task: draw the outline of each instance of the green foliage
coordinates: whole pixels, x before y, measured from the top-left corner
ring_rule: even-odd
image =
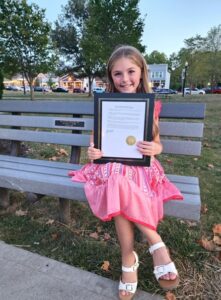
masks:
[[[2,99],[3,92],[4,86],[3,82],[4,78],[1,68],[0,71],[0,99]]]
[[[216,27],[211,28],[208,33],[206,37],[202,37],[198,35],[185,40],[185,48],[182,48],[177,54],[173,53],[170,57],[169,61],[173,71],[171,78],[171,87],[181,86],[181,73],[186,61],[188,61],[187,84],[189,86],[204,87],[208,85],[209,82],[211,86],[216,86],[221,80],[221,24]]]
[[[145,57],[146,60],[148,64],[167,64],[168,62],[168,60],[166,56],[163,52],[160,52],[156,50],[154,50],[154,51],[149,54],[151,55],[146,54]]]
[[[31,87],[34,79],[40,72],[46,72],[50,70],[55,63],[56,57],[52,51],[52,45],[49,37],[50,27],[49,23],[44,20],[45,15],[45,11],[41,9],[35,4],[28,5],[26,0],[19,1],[13,0],[5,0],[0,2],[0,48],[3,55],[2,62],[6,68],[8,63],[13,64],[12,70],[23,74]]]
[[[61,54],[65,55],[69,61],[72,59],[73,65],[78,66],[78,72],[83,76],[89,76],[90,85],[94,77],[98,75],[103,76],[107,59],[115,47],[119,44],[129,44],[138,48],[143,52],[144,48],[141,44],[141,37],[143,32],[144,20],[140,17],[140,13],[138,9],[138,0],[103,0],[99,1],[93,0],[85,1],[69,0],[68,4],[65,6],[63,15],[60,16],[59,21],[55,22],[56,27],[52,36]]]

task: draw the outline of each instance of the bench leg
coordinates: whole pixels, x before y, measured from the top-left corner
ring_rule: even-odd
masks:
[[[59,198],[60,211],[59,209],[60,214],[59,218],[62,223],[69,224],[71,219],[70,214],[70,200],[62,198]]]
[[[9,202],[9,190],[5,188],[0,188],[0,208],[7,209],[5,208],[9,207],[10,203]]]

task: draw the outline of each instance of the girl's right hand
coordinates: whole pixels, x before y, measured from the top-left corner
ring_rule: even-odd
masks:
[[[94,148],[94,145],[92,141],[90,144],[90,147],[88,147],[88,152],[87,150],[88,158],[92,161],[98,159],[100,159],[103,155],[102,151],[99,149]]]

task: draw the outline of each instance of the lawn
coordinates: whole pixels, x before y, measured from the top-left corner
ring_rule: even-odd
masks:
[[[221,224],[221,119],[220,115],[221,109],[221,95],[185,96],[176,95],[162,101],[199,102],[203,102],[207,104],[204,136],[202,153],[201,157],[180,157],[168,155],[162,155],[160,159],[167,173],[173,173],[196,176],[200,177],[201,195],[203,207],[200,223],[190,222],[166,217],[159,227],[159,231],[168,247],[180,273],[181,279],[180,287],[173,292],[177,299],[201,299],[210,300],[221,299],[221,251],[207,251],[202,247],[202,243],[207,245],[213,237],[213,228],[215,224]],[[59,223],[58,218],[58,200],[45,196],[39,201],[28,202],[22,193],[11,192],[11,208],[6,212],[2,210],[0,221],[0,239],[6,242],[23,248],[81,268],[112,279],[117,281],[120,276],[120,251],[112,222],[103,223],[93,217],[86,203],[71,202],[72,221],[69,226]],[[166,295],[159,287],[152,274],[152,260],[147,251],[148,246],[139,241],[139,235],[137,235],[136,249],[139,254],[141,265],[139,269],[139,288],[151,293]],[[45,158],[56,155],[57,148],[49,149],[44,145],[38,150],[32,145],[28,145],[30,156]],[[35,99],[78,99],[80,95],[64,94],[57,95],[53,93],[45,95],[37,94]],[[18,92],[4,94],[4,98],[15,99],[24,97]],[[110,268],[106,271],[101,268],[104,261],[110,261]],[[83,151],[81,161],[85,162],[85,151]],[[87,95],[83,95],[82,99],[87,99]]]

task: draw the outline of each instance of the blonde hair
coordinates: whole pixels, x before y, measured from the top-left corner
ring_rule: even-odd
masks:
[[[119,59],[124,57],[129,59],[136,65],[141,69],[141,78],[140,83],[137,89],[137,93],[150,93],[153,91],[150,87],[149,81],[148,70],[146,61],[143,56],[138,49],[132,46],[126,45],[121,45],[116,48],[111,55],[108,61],[107,66],[108,91],[111,92],[117,92],[116,88],[115,88],[111,74],[112,69],[113,69],[115,62]],[[153,127],[153,138],[155,138],[159,133],[159,128],[157,124],[155,119],[154,118]]]
[[[148,74],[147,64],[143,56],[140,52],[139,50],[132,46],[126,45],[121,45],[123,46],[118,46],[113,52],[108,61],[107,68],[107,72],[108,86],[109,92],[117,92],[117,91],[113,83],[113,78],[112,80],[111,72],[116,61],[121,58],[124,57],[129,59],[136,65],[141,69],[141,80],[139,85],[137,89],[137,93],[150,93],[151,89],[149,85]]]

